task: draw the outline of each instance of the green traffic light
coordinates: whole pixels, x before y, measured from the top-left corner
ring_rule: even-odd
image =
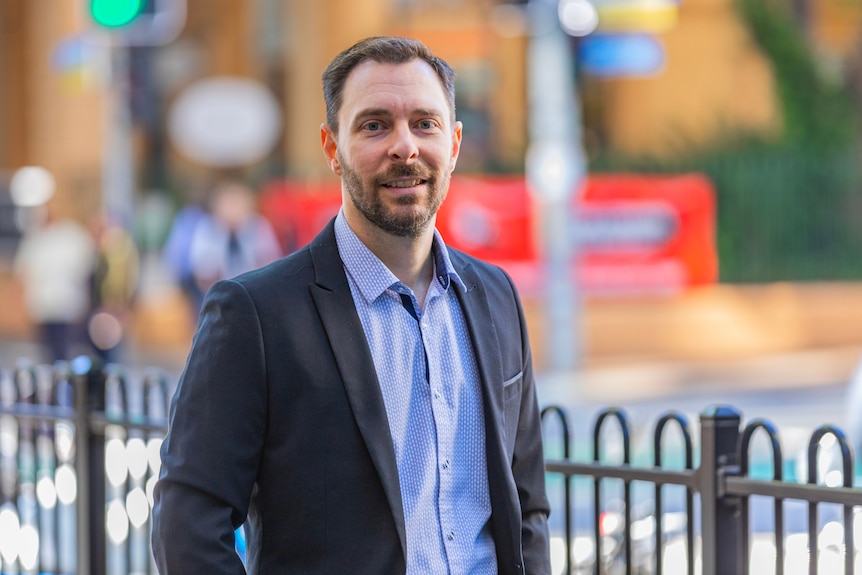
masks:
[[[127,25],[131,22],[139,15],[143,8],[144,0],[91,0],[90,4],[91,10],[91,14],[95,22],[106,27],[119,27]]]

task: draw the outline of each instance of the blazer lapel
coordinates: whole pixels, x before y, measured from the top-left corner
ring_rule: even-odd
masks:
[[[514,557],[509,557],[510,553],[519,548],[520,538],[516,488],[512,479],[505,447],[505,411],[504,407],[502,361],[497,329],[482,279],[471,264],[455,252],[450,252],[451,258],[467,288],[466,294],[459,293],[465,318],[476,355],[485,406],[484,410],[489,491],[492,508],[492,528],[498,548],[498,558],[506,557],[514,565]],[[509,572],[501,563],[501,573]]]
[[[356,311],[352,296],[338,251],[332,221],[311,244],[310,249],[317,281],[310,289],[332,348],[355,419],[381,480],[392,511],[402,548],[406,558],[406,540],[403,508],[394,449],[382,395],[370,351],[367,345],[361,321]]]
[[[459,263],[458,272],[467,287],[466,293],[460,295],[465,318],[474,348],[484,395],[489,402],[494,418],[503,416],[503,392],[501,384],[504,380],[501,368],[500,348],[493,316],[490,310],[486,292],[478,275],[472,265],[464,263],[453,255],[452,260]],[[496,429],[502,429],[502,422],[494,422]]]

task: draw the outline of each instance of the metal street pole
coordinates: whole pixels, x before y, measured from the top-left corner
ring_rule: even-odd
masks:
[[[134,16],[133,20],[114,28],[109,25],[96,26],[96,30],[101,30],[98,40],[107,61],[106,103],[104,117],[104,144],[102,178],[102,196],[103,210],[112,223],[120,226],[125,230],[131,230],[134,223],[135,189],[135,170],[132,139],[132,122],[130,106],[130,46],[161,46],[169,44],[178,38],[185,26],[187,11],[186,0],[151,0],[150,8]]]
[[[528,186],[539,202],[542,226],[546,283],[545,310],[546,337],[545,344],[547,369],[556,373],[575,369],[579,364],[582,353],[580,327],[580,305],[577,282],[572,279],[572,264],[576,258],[575,233],[577,215],[571,199],[585,176],[585,162],[581,142],[581,115],[568,36],[561,28],[557,11],[558,0],[530,0],[528,6],[531,23],[531,32],[528,57],[528,87],[530,130],[530,142],[526,160]]]
[[[105,214],[113,224],[119,225],[122,229],[131,230],[133,223],[135,195],[134,161],[132,147],[132,134],[131,113],[129,107],[129,61],[128,47],[116,44],[108,38],[107,45],[110,62],[109,79],[107,85],[108,100],[105,109],[105,124],[102,181],[103,207]]]

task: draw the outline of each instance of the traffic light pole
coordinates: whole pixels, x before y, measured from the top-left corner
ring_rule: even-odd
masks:
[[[104,118],[104,141],[102,179],[103,212],[112,225],[118,225],[127,231],[132,228],[134,216],[135,188],[129,84],[129,46],[157,46],[169,44],[180,35],[186,20],[186,0],[151,0],[152,4],[148,6],[143,0],[89,0],[90,18],[103,32],[103,41],[108,61],[108,80],[106,84],[106,102]]]
[[[585,174],[585,163],[581,146],[581,118],[568,37],[561,28],[557,12],[557,0],[530,0],[528,7],[531,24],[531,33],[528,57],[528,90],[530,117],[530,143],[526,161],[528,185],[540,205],[546,288],[544,301],[546,333],[544,347],[547,370],[562,374],[577,367],[583,354],[580,335],[580,306],[577,278],[572,278],[573,263],[576,257],[577,211],[572,198],[579,188]]]
[[[127,230],[131,229],[134,217],[135,185],[132,143],[132,128],[129,97],[129,60],[128,47],[108,42],[108,48],[111,66],[107,90],[108,104],[105,108],[105,123],[102,177],[103,188],[102,192],[104,213],[111,223]]]

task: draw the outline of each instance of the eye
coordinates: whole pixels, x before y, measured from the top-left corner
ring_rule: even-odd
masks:
[[[371,121],[364,124],[363,129],[367,131],[375,132],[382,129],[382,124],[377,121]]]
[[[418,123],[418,127],[423,130],[430,130],[435,128],[436,127],[436,123],[432,120],[422,120]]]

